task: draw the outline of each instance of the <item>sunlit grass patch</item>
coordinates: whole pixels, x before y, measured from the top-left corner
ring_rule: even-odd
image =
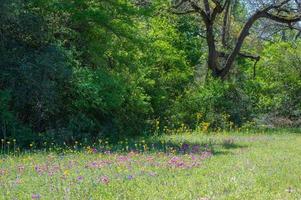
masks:
[[[5,154],[0,157],[0,199],[301,199],[301,135],[295,133],[267,133],[256,134],[230,133],[211,135],[196,134],[160,136],[147,139],[143,138],[131,141],[123,141],[113,145],[106,142],[102,145],[86,147],[80,150],[72,149],[56,151],[32,151],[21,154]]]

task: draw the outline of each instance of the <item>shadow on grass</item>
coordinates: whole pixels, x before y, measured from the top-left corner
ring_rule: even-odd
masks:
[[[118,144],[113,145],[111,149],[99,149],[104,152],[109,151],[113,153],[127,153],[133,151],[144,153],[150,152],[151,153],[162,153],[184,154],[196,154],[204,152],[210,152],[214,155],[221,155],[232,154],[231,150],[236,149],[240,149],[247,148],[247,145],[243,145],[236,143],[234,139],[226,139],[222,141],[214,141],[214,140],[206,142],[198,143],[186,141],[185,142],[171,141],[173,140],[166,141],[162,141],[158,139],[152,139],[154,140],[143,141],[136,140],[128,141],[126,147],[123,143],[122,145]]]
[[[130,152],[151,153],[160,153],[180,155],[189,154],[199,154],[205,152],[209,152],[213,155],[220,155],[233,154],[231,150],[238,149],[242,149],[248,146],[239,144],[234,139],[230,138],[222,140],[212,140],[201,142],[178,141],[172,140],[160,140],[160,138],[144,139],[146,138],[133,138],[131,139],[127,139],[123,141],[113,142],[109,142],[105,141],[101,143],[88,145],[82,145],[78,144],[62,146],[60,145],[34,149],[17,152],[17,154],[22,154],[28,152],[51,152],[61,154],[67,154],[71,152],[77,151],[79,152],[83,151],[87,151],[101,153],[106,153],[108,152],[113,153],[126,154]],[[1,152],[0,150],[0,155],[7,155],[11,154],[15,155],[16,152],[10,151],[3,146]]]

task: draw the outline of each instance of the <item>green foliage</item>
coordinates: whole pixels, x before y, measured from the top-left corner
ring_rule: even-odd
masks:
[[[263,53],[263,59],[260,65],[259,73],[257,79],[261,86],[261,94],[259,103],[261,111],[268,112],[272,112],[277,115],[289,117],[295,119],[299,118],[301,115],[301,106],[300,102],[301,96],[301,53],[300,42],[293,44],[285,42],[282,42],[274,44],[267,44],[265,49]]]
[[[180,125],[180,123],[184,123],[184,125],[194,129],[204,125],[209,126],[209,128],[217,130],[222,129],[230,129],[235,127],[233,126],[240,126],[249,120],[251,120],[252,112],[252,103],[244,88],[237,87],[238,84],[234,82],[223,82],[220,80],[216,80],[210,77],[205,85],[199,86],[194,86],[188,89],[182,97],[178,99],[177,103],[175,105],[173,119],[172,123]]]
[[[20,122],[16,117],[16,114],[12,111],[10,110],[11,100],[11,96],[9,91],[1,91],[0,89],[0,136],[2,139],[9,140],[15,139],[16,141],[17,139],[21,146],[22,145],[33,141],[36,139],[33,132],[27,127]]]
[[[9,105],[4,113],[11,113],[15,118],[9,117],[8,121],[12,124],[9,128],[13,130],[7,137],[13,137],[18,138],[25,134],[19,131],[18,134],[14,131],[16,124],[22,124],[36,132],[41,132],[56,126],[59,121],[65,118],[61,115],[66,112],[65,101],[69,99],[65,96],[68,92],[69,82],[72,73],[71,66],[72,61],[69,58],[69,53],[58,45],[50,42],[49,34],[42,18],[26,9],[25,3],[18,1],[14,3],[7,1],[2,5],[0,16],[3,19],[0,23],[1,36],[0,49],[0,90],[9,91],[10,99],[5,101],[5,105]]]
[[[251,62],[241,58],[237,60],[237,67],[232,71],[233,77],[227,81],[215,80],[209,76],[205,85],[198,85],[195,80],[196,68],[205,62],[204,58],[208,50],[205,39],[200,36],[204,31],[196,16],[177,16],[168,11],[170,6],[166,1],[157,1],[143,4],[136,1],[116,0],[101,1],[87,0],[70,1],[66,0],[42,0],[22,1],[4,0],[0,6],[0,79],[1,103],[0,124],[2,128],[1,137],[18,139],[28,143],[31,139],[39,143],[43,140],[71,143],[75,140],[96,140],[101,137],[109,137],[117,139],[124,136],[147,134],[167,128],[178,128],[184,126],[193,129],[201,127],[217,130],[238,127],[262,114],[269,114],[276,111],[276,115],[281,115],[296,119],[300,116],[300,47],[291,43],[265,44],[263,54],[263,58],[257,70],[257,77],[254,81]],[[231,32],[239,32],[239,22],[246,18],[247,8],[238,2],[234,8],[235,27]],[[259,48],[249,41],[245,49],[255,51]]]

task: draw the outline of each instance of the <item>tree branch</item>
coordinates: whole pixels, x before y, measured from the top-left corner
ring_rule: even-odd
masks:
[[[216,5],[212,13],[211,19],[214,20],[218,14],[222,13],[226,7],[227,4],[230,4],[230,0],[226,0],[223,6],[221,4],[219,1],[220,0],[212,0],[215,4]]]
[[[238,38],[235,46],[232,52],[229,56],[223,69],[220,71],[219,76],[223,78],[224,79],[225,77],[229,72],[237,55],[239,54],[240,50],[245,39],[249,34],[249,30],[258,19],[263,18],[267,18],[280,23],[284,23],[289,24],[299,22],[301,19],[301,15],[295,16],[291,18],[279,16],[268,13],[271,9],[281,8],[284,5],[289,2],[290,2],[290,0],[286,0],[276,5],[272,5],[266,8],[261,11],[258,11],[253,15],[249,18],[242,30]]]
[[[219,76],[223,78],[223,80],[230,70],[236,57],[239,53],[243,43],[245,39],[249,34],[249,30],[258,19],[263,16],[263,13],[259,11],[249,18],[242,30],[239,36],[235,46],[232,52],[229,56],[223,69],[219,72]]]
[[[173,8],[177,9],[183,5],[184,3],[188,1],[189,0],[181,0],[181,1],[174,5]]]
[[[277,22],[282,23],[290,24],[298,22],[301,20],[301,15],[296,16],[291,18],[287,17],[279,16],[275,15],[265,12],[262,17],[272,20]]]

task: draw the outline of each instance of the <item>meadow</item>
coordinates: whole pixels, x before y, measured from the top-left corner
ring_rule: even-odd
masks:
[[[161,199],[193,199],[197,200],[230,199],[301,199],[301,130],[281,130],[283,131],[263,132],[259,131],[250,133],[240,132],[209,134],[194,133],[190,134],[156,136],[147,139],[143,138],[120,141],[112,145],[107,141],[100,141],[92,146],[81,147],[77,142],[72,147],[61,149],[57,147],[43,150],[34,150],[34,146],[26,152],[6,152],[7,143],[2,142],[2,151],[0,162],[0,199],[106,199],[148,199],[152,200]]]
[[[274,200],[301,199],[301,0],[71,0],[0,0],[0,200],[119,200],[218,200],[222,199],[255,200]]]

